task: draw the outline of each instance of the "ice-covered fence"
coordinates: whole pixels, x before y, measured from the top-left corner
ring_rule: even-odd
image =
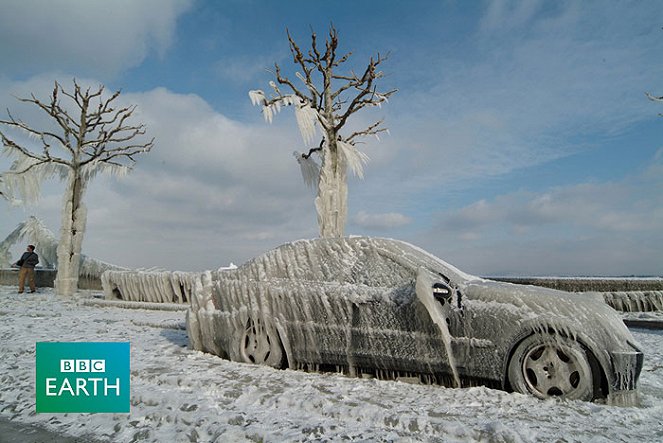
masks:
[[[541,286],[571,292],[587,292],[601,295],[607,304],[616,310],[624,312],[640,312],[663,311],[663,278],[659,277],[639,278],[574,278],[552,277],[491,277],[491,279],[519,284]]]
[[[494,280],[519,284],[539,286],[571,292],[597,292],[601,293],[616,292],[663,291],[663,277],[637,278],[617,277],[529,277],[487,277]]]
[[[663,311],[663,290],[657,291],[641,291],[619,292],[605,292],[601,294],[608,305],[619,311],[626,312],[642,312]]]
[[[135,301],[161,303],[174,303],[189,304],[194,290],[196,280],[200,277],[200,273],[185,272],[151,271],[133,270],[135,271],[107,271],[102,274],[101,279],[105,299],[112,300]]]

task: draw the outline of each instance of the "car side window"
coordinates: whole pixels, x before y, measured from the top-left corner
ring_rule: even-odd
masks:
[[[368,250],[361,254],[351,270],[352,283],[380,287],[397,287],[412,281],[416,277],[416,273],[408,267],[390,257],[375,250]]]

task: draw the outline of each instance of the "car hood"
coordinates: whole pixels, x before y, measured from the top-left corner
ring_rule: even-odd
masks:
[[[521,285],[481,279],[467,282],[461,289],[468,307],[474,307],[511,313],[510,317],[521,323],[513,326],[516,330],[526,327],[543,330],[554,329],[573,337],[580,336],[613,350],[632,350],[631,346],[638,346],[617,312],[606,304],[600,294],[573,293],[527,285]]]

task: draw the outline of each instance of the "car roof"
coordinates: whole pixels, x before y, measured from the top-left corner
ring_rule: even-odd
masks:
[[[420,266],[456,282],[477,278],[465,273],[422,249],[402,241],[387,238],[354,236],[339,238],[323,238],[307,240],[299,240],[282,245],[251,260],[237,269],[238,273],[257,280],[274,279],[293,279],[360,284],[372,286],[397,286],[415,277]]]

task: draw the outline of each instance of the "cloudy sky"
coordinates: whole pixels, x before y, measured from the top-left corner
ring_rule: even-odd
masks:
[[[269,125],[249,100],[248,89],[267,89],[274,61],[295,79],[286,37],[286,27],[303,48],[309,45],[311,28],[322,38],[332,22],[339,32],[341,52],[353,51],[346,70],[362,71],[370,55],[389,53],[382,88],[399,90],[385,106],[356,115],[356,127],[383,118],[391,134],[360,146],[371,157],[363,180],[351,178],[347,233],[398,238],[414,243],[471,273],[483,275],[663,275],[663,117],[663,104],[647,100],[645,92],[663,95],[663,10],[659,1],[397,1],[141,0],[91,1],[3,0],[0,20],[0,107],[27,121],[41,121],[38,113],[15,100],[31,93],[46,99],[56,79],[68,87],[74,77],[84,84],[122,90],[122,100],[137,105],[136,121],[145,123],[156,140],[153,152],[139,159],[133,172],[124,178],[96,177],[86,195],[89,217],[83,249],[90,256],[128,267],[157,267],[174,270],[203,270],[244,261],[284,242],[318,235],[312,190],[305,188],[292,152],[305,149],[292,112],[287,108]],[[0,240],[32,213],[57,233],[63,184],[47,181],[39,204],[24,208],[0,202]],[[7,158],[1,159],[0,171],[10,167]]]

